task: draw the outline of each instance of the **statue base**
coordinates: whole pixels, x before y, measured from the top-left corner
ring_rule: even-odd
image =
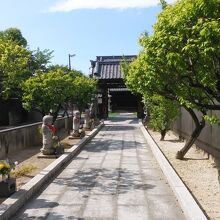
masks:
[[[55,155],[59,155],[64,154],[64,146],[61,144],[59,144],[55,149]]]
[[[55,159],[59,157],[61,155],[54,155],[56,154],[50,155],[45,155],[41,153],[36,157],[39,158],[43,159],[41,158],[46,159]]]
[[[45,149],[46,148],[41,148],[40,150],[43,155],[54,155],[55,153],[55,148],[51,148]]]
[[[70,136],[67,138],[72,139],[80,139],[84,137],[85,135],[85,131],[83,130],[80,132],[72,132]]]
[[[16,180],[15,178],[11,178],[11,177],[5,180],[6,181],[1,181],[0,184],[0,197],[8,197],[13,194],[16,190]]]
[[[64,146],[61,144],[56,145],[58,146],[48,149],[41,148],[40,152],[41,150],[42,155],[39,156],[38,158],[42,158],[42,156],[43,155],[46,156],[51,156],[48,158],[54,158],[54,156],[56,157],[64,153]],[[47,158],[45,157],[43,157],[43,158]]]
[[[79,139],[84,137],[85,136],[85,132],[83,129],[81,132],[77,131],[73,131],[68,138],[71,139]]]
[[[91,127],[84,127],[83,130],[86,131],[91,131],[92,130]]]
[[[80,139],[80,136],[69,136],[68,139]]]

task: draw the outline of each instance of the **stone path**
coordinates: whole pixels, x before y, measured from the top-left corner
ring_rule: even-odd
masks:
[[[13,219],[45,219],[49,220],[60,219],[89,219],[106,220],[111,219],[130,220],[162,220],[181,220],[185,218],[175,198],[173,193],[167,183],[163,174],[153,156],[151,151],[144,138],[140,130],[136,119],[128,118],[118,118],[117,120],[107,121],[106,125],[92,141],[86,145],[81,153],[64,169],[60,175],[25,206]]]

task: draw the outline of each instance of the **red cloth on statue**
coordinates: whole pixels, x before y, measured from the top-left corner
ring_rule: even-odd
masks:
[[[54,125],[47,125],[47,127],[51,130],[54,135],[56,131],[56,129]]]

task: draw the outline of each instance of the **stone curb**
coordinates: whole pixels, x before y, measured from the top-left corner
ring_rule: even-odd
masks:
[[[203,212],[191,194],[178,175],[172,167],[166,158],[161,151],[156,143],[145,128],[141,122],[139,122],[140,127],[143,134],[150,146],[153,153],[163,172],[166,177],[168,182],[174,193],[185,215],[187,220],[206,220],[208,219]]]
[[[80,140],[78,144],[74,145],[69,149],[62,155],[57,159],[50,164],[49,166],[44,169],[38,174],[23,186],[16,192],[10,197],[3,202],[0,206],[0,220],[7,220],[11,218],[35,193],[41,189],[43,185],[44,185],[53,177],[59,172],[61,168],[65,165],[81,150],[83,146],[87,143],[101,130],[105,123],[101,123],[98,127],[94,129],[87,135],[84,138]]]

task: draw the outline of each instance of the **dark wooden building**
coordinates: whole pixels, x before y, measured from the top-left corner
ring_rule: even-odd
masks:
[[[137,116],[141,118],[142,116],[143,107],[141,102],[141,98],[136,95],[132,94],[126,86],[124,81],[124,77],[121,68],[121,62],[125,59],[130,62],[134,60],[137,57],[134,55],[130,56],[97,56],[95,61],[91,60],[90,77],[98,79],[98,113],[101,118],[108,118],[108,111],[118,111],[137,112]]]

